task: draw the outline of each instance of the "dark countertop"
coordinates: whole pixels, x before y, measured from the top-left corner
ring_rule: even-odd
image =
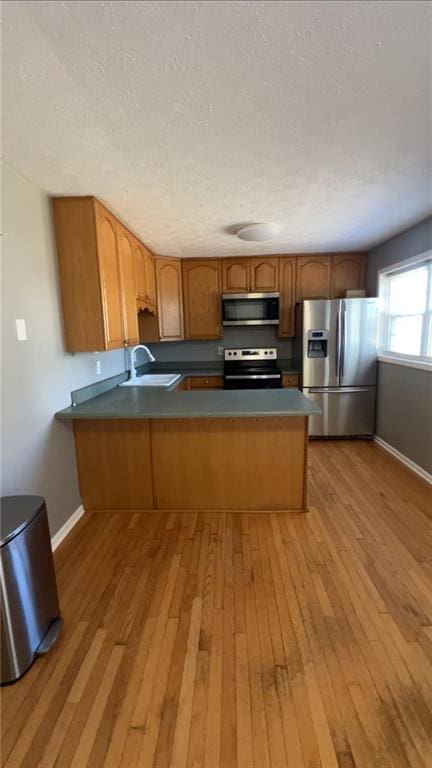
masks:
[[[56,418],[64,421],[80,419],[112,419],[213,418],[281,416],[306,416],[319,413],[319,409],[297,389],[292,388],[252,390],[220,390],[214,389],[189,391],[164,391],[156,388],[124,387],[118,386],[113,389],[78,405],[69,407],[56,413]]]

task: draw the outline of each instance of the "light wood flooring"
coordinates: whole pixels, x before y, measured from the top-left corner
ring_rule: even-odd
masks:
[[[21,766],[171,768],[432,768],[432,488],[375,445],[367,442],[329,442],[310,445],[310,513],[240,514],[93,513],[84,517],[55,554],[65,630],[52,653],[38,661],[18,684],[2,689],[3,726],[2,765],[11,768]]]

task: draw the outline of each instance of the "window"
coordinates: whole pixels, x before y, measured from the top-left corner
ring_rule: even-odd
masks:
[[[379,336],[379,355],[432,364],[432,251],[415,259],[389,267],[379,273],[380,322]]]

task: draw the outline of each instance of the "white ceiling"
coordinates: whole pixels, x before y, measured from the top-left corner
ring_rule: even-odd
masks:
[[[49,2],[3,2],[3,157],[23,174],[51,194],[96,194],[157,253],[185,257],[366,248],[426,216],[432,209],[432,4],[428,2],[294,2],[205,0],[201,2],[114,2],[54,0]],[[256,221],[275,221],[283,230],[277,240],[262,244],[245,243],[230,234],[230,227]]]

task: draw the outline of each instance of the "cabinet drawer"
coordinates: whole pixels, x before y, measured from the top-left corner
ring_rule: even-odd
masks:
[[[215,376],[201,377],[197,376],[195,377],[190,377],[189,380],[190,389],[208,389],[223,388],[223,376]]]
[[[283,388],[284,387],[293,387],[298,388],[300,384],[300,379],[299,374],[283,374],[282,381]]]

